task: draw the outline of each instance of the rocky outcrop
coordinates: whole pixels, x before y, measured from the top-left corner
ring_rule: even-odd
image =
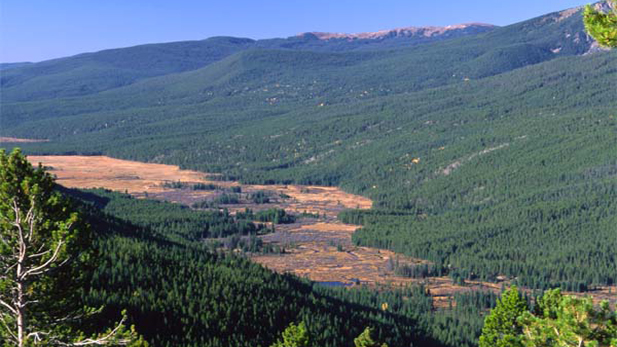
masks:
[[[346,33],[312,32],[299,34],[300,37],[307,36],[314,37],[321,40],[331,40],[335,39],[352,40],[377,40],[387,38],[405,37],[406,38],[417,37],[434,38],[440,36],[451,36],[459,34],[468,34],[486,32],[497,27],[491,24],[475,23],[469,23],[467,24],[460,24],[441,27],[434,26],[420,27],[409,27],[373,32],[356,33],[350,34]]]

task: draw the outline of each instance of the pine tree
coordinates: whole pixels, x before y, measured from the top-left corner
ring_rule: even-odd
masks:
[[[608,47],[617,47],[617,0],[607,0],[612,9],[609,13],[604,13],[595,9],[590,5],[587,6],[584,12],[584,21],[586,30],[601,46]]]
[[[80,298],[87,271],[94,260],[89,229],[72,209],[70,203],[54,190],[54,179],[40,166],[35,170],[18,148],[8,155],[2,150],[0,156],[0,336],[4,346],[19,346],[106,345],[128,345],[134,341],[134,332],[126,328],[123,321],[101,334],[86,334],[79,329],[80,324],[98,310],[82,306]]]
[[[617,347],[617,316],[610,309],[608,302],[604,302],[596,308],[591,298],[578,298],[571,296],[564,296],[557,290],[547,291],[539,303],[542,313],[534,315],[528,312],[524,314],[520,321],[523,326],[524,335],[522,340],[524,347]]]
[[[514,286],[503,293],[495,308],[490,313],[485,320],[485,324],[479,342],[479,347],[522,347],[521,336],[523,329],[518,320],[528,309],[527,303],[518,291],[517,287]]]
[[[372,332],[372,329],[367,327],[355,340],[354,338],[354,343],[355,347],[388,347],[385,343],[381,345],[377,342],[373,340],[371,336]]]
[[[309,336],[305,325],[302,321],[299,325],[292,323],[284,330],[282,334],[282,338],[272,345],[272,347],[307,347],[309,344]]]

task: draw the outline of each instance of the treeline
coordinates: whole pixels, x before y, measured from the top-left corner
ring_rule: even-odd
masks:
[[[74,192],[73,195],[79,194],[105,213],[110,214],[139,226],[146,228],[158,234],[163,234],[167,238],[172,239],[197,241],[210,238],[223,238],[231,236],[246,236],[264,234],[272,231],[263,223],[254,223],[254,219],[232,216],[227,209],[211,211],[195,211],[185,206],[153,200],[138,199],[126,194],[117,193],[106,190],[98,189],[96,190],[87,190]]]
[[[239,218],[258,221],[263,222],[271,222],[275,224],[288,224],[296,222],[296,216],[289,214],[283,209],[274,208],[253,212],[253,210],[247,208],[244,212],[240,211],[236,212],[236,217]]]

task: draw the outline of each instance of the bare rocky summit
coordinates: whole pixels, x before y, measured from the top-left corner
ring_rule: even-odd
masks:
[[[477,23],[466,23],[446,26],[442,27],[437,26],[415,27],[408,27],[385,30],[374,32],[352,33],[309,32],[299,34],[300,37],[309,36],[313,36],[321,40],[343,39],[346,40],[376,40],[388,38],[413,37],[421,37],[432,38],[440,36],[455,36],[462,34],[479,33],[492,30],[497,27],[491,24]]]

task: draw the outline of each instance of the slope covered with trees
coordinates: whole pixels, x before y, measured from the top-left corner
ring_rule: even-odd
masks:
[[[170,106],[158,115],[154,109],[145,120],[134,111],[110,112],[94,121],[102,130],[80,134],[89,118],[74,116],[25,123],[15,129],[44,138],[47,133],[74,129],[78,134],[52,143],[27,145],[34,151],[63,153],[103,151],[114,156],[142,160],[154,159],[204,171],[222,172],[227,178],[248,182],[340,185],[353,192],[368,195],[376,201],[376,210],[357,220],[367,225],[354,236],[359,244],[384,247],[453,267],[455,276],[493,280],[500,275],[518,278],[521,284],[539,288],[558,285],[574,290],[585,290],[593,286],[615,283],[614,231],[615,211],[615,106],[616,55],[612,52],[587,56],[562,58],[491,77],[427,90],[322,105],[301,101],[269,105],[245,96],[248,92],[217,99],[211,103],[213,116],[173,115],[194,107],[189,104]],[[124,125],[128,122],[145,122],[144,126]]]
[[[593,41],[583,33],[581,11],[565,11],[477,35],[388,51],[341,52],[269,48],[244,51],[233,44],[229,51],[204,65],[164,72],[139,63],[118,83],[79,75],[78,80],[93,82],[90,91],[79,92],[69,77],[37,72],[38,64],[8,70],[3,79],[2,136],[49,138],[49,143],[22,144],[31,153],[102,153],[123,158],[176,164],[186,168],[222,173],[225,178],[257,183],[289,183],[337,185],[372,198],[376,205],[372,211],[348,211],[342,220],[364,225],[354,236],[355,243],[386,248],[431,261],[440,271],[460,280],[477,279],[492,281],[504,276],[532,288],[560,287],[579,291],[616,283],[617,161],[617,52],[588,53]],[[200,238],[255,233],[249,223],[242,227],[226,214],[197,214],[187,209],[163,207],[104,192],[88,192],[80,198],[91,202],[92,222],[104,234],[97,246],[109,257],[97,271],[88,298],[116,310],[126,306],[146,338],[167,345],[233,346],[247,343],[272,344],[289,323],[303,321],[320,346],[349,345],[368,326],[375,326],[378,339],[393,347],[411,339],[433,345],[474,346],[479,330],[478,313],[491,299],[484,296],[459,298],[456,311],[431,314],[426,295],[418,288],[410,292],[330,291],[287,276],[275,275],[241,258],[209,252]],[[89,73],[98,71],[88,63],[67,59]],[[243,327],[244,335],[232,331],[233,323]],[[255,320],[269,322],[268,327],[255,326]],[[381,311],[381,303],[388,302],[391,310]],[[143,218],[155,211],[161,218]],[[145,317],[156,316],[152,324]]]
[[[309,33],[284,39],[253,40],[248,38],[216,37],[198,41],[189,41],[142,45],[124,48],[106,50],[36,63],[17,63],[1,64],[0,68],[3,72],[0,83],[4,91],[5,100],[26,101],[90,95],[96,93],[129,85],[148,78],[199,69],[241,51],[260,49],[275,49],[299,51],[344,52],[359,50],[387,50],[395,48],[407,47],[487,32],[495,27],[482,25],[472,25],[465,28],[448,30],[444,33],[427,36],[422,35],[404,36],[389,36],[378,39],[340,39],[322,40]],[[20,71],[7,71],[19,67]]]
[[[62,189],[64,193],[80,201],[82,214],[97,233],[96,248],[103,257],[92,275],[85,300],[93,305],[105,305],[106,318],[113,321],[119,308],[126,309],[129,318],[141,335],[154,346],[270,346],[291,322],[304,322],[311,336],[311,346],[352,346],[354,339],[367,327],[373,327],[376,337],[392,346],[408,346],[410,342],[423,346],[474,346],[481,327],[480,310],[494,305],[495,296],[478,294],[458,296],[459,307],[453,311],[433,312],[432,300],[422,287],[374,291],[367,288],[347,289],[328,288],[288,275],[279,275],[236,255],[212,250],[203,239],[195,240],[192,236],[202,229],[203,224],[190,222],[192,218],[203,219],[202,213],[184,210],[175,205],[131,198],[127,195],[98,190],[78,191]],[[224,219],[213,216],[209,224],[228,230],[225,234],[234,234],[233,226]],[[155,215],[161,218],[142,218]],[[177,219],[180,213],[185,218]]]
[[[282,49],[277,45],[262,45],[246,51],[243,39],[213,38],[200,42],[142,46],[101,52],[34,64],[21,69],[9,69],[2,77],[5,131],[15,133],[19,131],[10,129],[14,124],[49,117],[80,116],[81,121],[96,114],[97,123],[101,125],[107,111],[119,112],[131,110],[133,115],[147,113],[141,120],[149,123],[158,120],[153,111],[175,116],[193,114],[202,122],[211,116],[210,109],[224,110],[229,106],[218,103],[232,96],[243,99],[242,104],[247,106],[252,98],[251,109],[258,105],[270,104],[265,99],[277,98],[277,106],[286,100],[293,109],[303,100],[313,107],[321,102],[329,104],[383,96],[461,82],[466,78],[474,79],[493,75],[560,57],[583,54],[588,51],[593,42],[585,35],[580,12],[552,14],[484,33],[407,48],[403,45],[391,49],[347,52],[316,51],[309,49]],[[64,129],[63,134],[99,132],[103,128]],[[126,69],[129,76],[110,81],[108,77],[95,76],[98,70],[105,74],[122,74]],[[143,125],[125,117],[123,126],[133,127]],[[258,111],[252,119],[264,117]],[[183,108],[170,114],[178,105]],[[243,122],[242,118],[234,117],[236,122]],[[107,122],[107,130],[115,122]]]

